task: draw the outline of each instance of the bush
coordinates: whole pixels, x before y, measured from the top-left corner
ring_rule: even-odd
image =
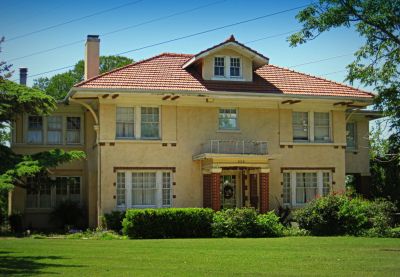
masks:
[[[395,227],[397,228],[392,228],[390,231],[390,237],[396,238],[400,238],[400,227]]]
[[[298,223],[300,228],[307,230],[313,235],[321,236],[322,235],[362,235],[383,236],[387,235],[390,229],[391,219],[391,214],[394,209],[394,205],[388,201],[380,200],[372,202],[358,198],[352,198],[342,195],[331,195],[316,199],[307,204],[305,207],[294,212],[294,218]]]
[[[123,220],[123,233],[131,238],[148,238],[152,239],[157,238],[184,238],[207,237],[211,237],[211,225],[213,216],[213,212],[211,209],[203,208],[168,208],[164,209],[136,209],[128,210],[124,219]]]
[[[84,239],[103,240],[117,240],[126,239],[126,237],[123,237],[113,231],[97,229],[96,230],[92,230],[88,229],[88,230],[81,232],[83,231],[76,232],[66,235],[67,240],[68,239]]]
[[[10,226],[11,231],[14,233],[21,233],[23,230],[23,215],[20,213],[13,213],[8,217],[8,221]]]
[[[240,209],[229,209],[218,212],[214,214],[212,228],[212,235],[215,237],[234,237],[238,238],[251,237],[272,237],[281,236],[283,233],[283,226],[279,221],[279,217],[272,212],[265,214],[258,215],[254,209],[244,208]]]
[[[104,213],[105,228],[109,230],[112,230],[116,232],[121,232],[122,230],[122,222],[125,216],[125,212],[121,211],[112,211],[111,213],[105,214]]]
[[[69,229],[74,227],[76,228],[80,228],[84,227],[85,223],[85,214],[83,208],[76,202],[67,200],[62,202],[57,206],[54,209],[50,214],[50,222],[54,224],[58,228],[65,229]]]

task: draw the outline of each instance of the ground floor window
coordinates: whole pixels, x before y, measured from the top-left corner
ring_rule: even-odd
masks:
[[[172,207],[172,173],[169,171],[121,171],[117,173],[116,193],[117,197],[117,208],[142,208],[151,207],[155,208],[168,207]]]
[[[331,185],[332,183],[331,178],[332,174],[328,171],[288,171],[283,173],[283,204],[288,205],[296,206],[297,205],[303,205],[319,196],[324,196],[328,195],[331,189]]]
[[[28,178],[27,182],[27,186],[26,193],[27,191],[26,202],[26,208],[52,208],[56,206],[62,202],[68,200],[74,201],[80,203],[81,201],[81,177],[73,176],[74,177],[66,176],[61,176],[54,179],[44,180],[41,181],[34,178]]]

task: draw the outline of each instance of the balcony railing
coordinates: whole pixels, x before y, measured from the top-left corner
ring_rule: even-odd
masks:
[[[207,153],[220,154],[245,154],[262,155],[266,155],[268,151],[267,150],[267,141],[256,141],[234,140],[209,140],[209,141],[201,145],[201,154]]]

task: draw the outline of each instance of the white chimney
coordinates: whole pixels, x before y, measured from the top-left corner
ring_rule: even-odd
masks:
[[[26,68],[19,68],[19,82],[21,85],[25,85],[26,87],[27,81],[27,75],[28,69]]]
[[[100,40],[98,35],[88,35],[87,38],[85,46],[85,56],[84,65],[85,63],[84,79],[86,80],[96,76],[99,75],[99,48]]]

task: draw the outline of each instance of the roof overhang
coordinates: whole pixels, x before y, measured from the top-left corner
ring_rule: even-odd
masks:
[[[223,49],[230,49],[236,51],[253,61],[253,68],[256,69],[268,64],[270,59],[266,57],[246,46],[236,41],[228,41],[221,44],[201,52],[197,54],[192,58],[187,61],[182,67],[184,69],[209,55],[222,50]]]

